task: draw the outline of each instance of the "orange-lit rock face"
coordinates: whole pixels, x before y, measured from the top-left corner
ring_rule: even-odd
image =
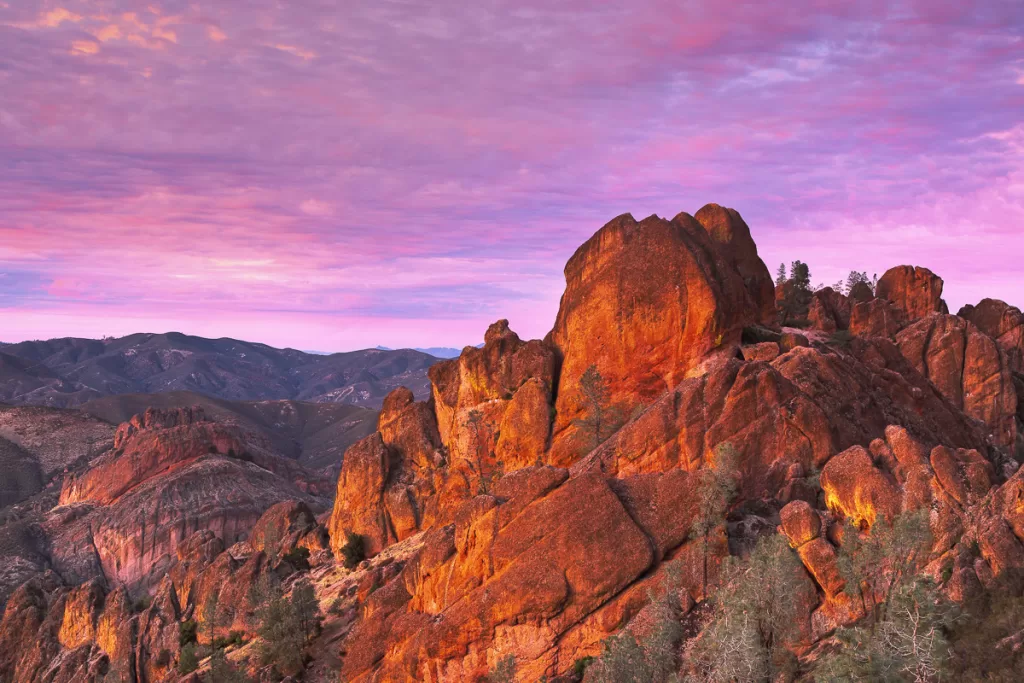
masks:
[[[815,292],[812,297],[808,314],[808,318],[813,328],[830,333],[848,329],[850,325],[851,303],[847,297],[831,288],[827,287]]]
[[[898,266],[887,271],[878,281],[875,294],[878,298],[890,301],[902,310],[912,322],[934,313],[949,313],[946,305],[942,298],[943,280],[926,268],[907,266]]]
[[[346,541],[346,531],[363,536],[367,552],[376,554],[394,540],[384,502],[384,493],[390,466],[389,455],[379,433],[374,433],[353,445],[346,452],[338,482],[337,494],[329,529],[333,551],[339,558]]]
[[[441,537],[402,576],[373,594],[367,601],[364,618],[345,642],[346,656],[341,678],[352,681],[468,681],[485,675],[493,665],[510,654],[522,663],[518,675],[534,681],[552,669],[566,671],[573,665],[560,648],[560,637],[643,574],[652,565],[653,553],[648,537],[638,528],[602,477],[575,478],[547,493],[551,483],[542,469],[537,474],[549,483],[540,487],[527,486],[502,505],[488,497],[477,498],[456,522],[454,537]],[[605,634],[594,628],[587,644],[594,647]],[[601,515],[588,514],[589,509],[601,509]]]
[[[881,514],[891,522],[902,509],[901,495],[895,483],[874,466],[870,455],[863,447],[855,446],[835,456],[827,462],[822,471],[820,480],[827,506],[863,527],[871,527]]]
[[[777,313],[775,306],[775,287],[770,273],[758,254],[748,226],[737,211],[713,203],[704,206],[693,216],[719,245],[729,263],[742,277],[745,287],[758,311],[758,322],[767,325],[774,325]]]
[[[64,648],[74,649],[95,640],[97,635],[97,623],[103,606],[105,594],[99,581],[95,580],[77,587],[70,592],[65,602],[63,616],[58,636],[59,641]]]
[[[964,306],[958,315],[972,323],[988,336],[994,339],[1007,356],[1007,361],[1011,371],[1017,373],[1024,373],[1024,317],[1019,308],[1010,306],[1004,302],[992,299],[984,299],[976,306]]]
[[[701,360],[714,351],[731,349],[740,339],[742,328],[759,320],[762,312],[734,263],[748,263],[750,258],[726,257],[721,243],[691,216],[682,213],[670,221],[653,216],[638,222],[628,215],[615,218],[578,249],[565,268],[566,288],[550,339],[562,357],[551,457],[553,463],[571,463],[593,446],[572,424],[585,411],[586,403],[579,387],[582,376],[593,365],[609,387],[608,404],[624,416],[681,382]],[[743,236],[735,231],[730,239],[741,240]]]
[[[1006,358],[995,342],[972,324],[956,316],[934,315],[913,324],[898,335],[897,342],[902,353],[914,366],[917,371],[931,380],[948,399],[965,413],[987,425],[997,444],[1012,447],[1016,440],[1016,415],[1018,399]]]
[[[436,364],[428,373],[432,383],[434,406],[440,438],[453,461],[464,460],[471,465],[483,460],[492,467],[496,464],[494,457],[505,412],[513,407],[516,412],[510,419],[524,430],[532,432],[530,448],[544,448],[547,439],[545,421],[550,422],[550,408],[540,409],[541,400],[548,406],[554,381],[556,360],[554,350],[541,340],[522,341],[509,327],[507,321],[500,320],[489,327],[483,348],[466,348],[459,358]],[[521,389],[526,389],[522,397],[515,398]]]
[[[879,298],[873,298],[867,301],[855,303],[851,310],[849,332],[857,336],[893,338],[905,324],[906,314],[898,307],[887,300]]]

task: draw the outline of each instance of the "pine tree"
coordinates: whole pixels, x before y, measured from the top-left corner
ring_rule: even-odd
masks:
[[[785,645],[797,622],[798,609],[792,595],[797,593],[804,570],[785,538],[778,534],[761,539],[746,562],[728,561],[723,572],[724,579],[715,596],[714,613],[710,622],[698,638],[693,639],[687,647],[686,658],[690,671],[687,680],[696,683],[754,683],[773,679],[796,666]]]
[[[244,683],[248,680],[244,673],[236,668],[227,658],[223,650],[219,648],[215,648],[210,657],[209,664],[209,671],[206,679],[207,683]]]
[[[595,365],[591,365],[582,374],[578,384],[584,414],[571,422],[587,440],[587,451],[595,448],[612,435],[621,424],[621,412],[610,403],[610,387]]]
[[[786,269],[784,263],[781,263],[778,269],[775,281],[776,286],[783,285],[787,280]]]
[[[708,597],[708,573],[709,555],[712,533],[725,523],[728,506],[735,493],[735,468],[738,461],[738,452],[729,444],[722,444],[716,451],[713,467],[706,467],[698,471],[695,475],[698,479],[697,490],[697,513],[692,523],[691,534],[701,542],[703,559],[702,576],[703,596]]]
[[[257,643],[257,651],[263,665],[271,665],[282,675],[295,675],[302,670],[304,663],[304,637],[292,602],[285,598],[278,582],[269,576],[264,575],[250,593],[250,603],[254,608],[254,615],[258,624],[257,633],[259,639]]]
[[[321,617],[319,604],[317,600],[313,586],[307,578],[302,578],[294,586],[292,592],[291,603],[300,629],[307,643],[315,636],[320,626]]]
[[[820,669],[826,680],[845,681],[876,680],[904,680],[926,682],[940,680],[950,667],[951,648],[945,635],[952,622],[952,607],[931,580],[918,572],[928,563],[932,540],[927,509],[902,514],[890,522],[884,519],[877,519],[863,539],[852,526],[845,528],[838,566],[846,582],[846,592],[859,597],[865,616],[858,625],[838,631],[835,637],[843,645],[823,660]]]
[[[217,649],[215,646],[219,614],[219,596],[217,590],[212,590],[208,596],[202,607],[202,621],[209,645],[213,649]]]
[[[178,673],[184,675],[193,672],[198,668],[198,659],[195,652],[195,645],[192,643],[187,643],[181,650],[178,661]]]

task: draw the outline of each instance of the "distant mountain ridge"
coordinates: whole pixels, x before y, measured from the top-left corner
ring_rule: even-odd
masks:
[[[442,359],[450,359],[459,357],[462,353],[462,349],[451,347],[433,347],[421,348],[417,347],[412,350],[427,354]],[[395,350],[389,347],[383,346],[376,346],[376,350],[389,351]],[[481,348],[484,344],[477,344],[473,348]]]
[[[430,394],[426,372],[439,358],[419,351],[367,349],[353,352],[318,355],[292,349],[277,349],[266,345],[227,338],[210,339],[171,332],[163,334],[143,333],[103,340],[65,338],[7,344],[0,347],[0,401],[17,405],[42,405],[56,407],[74,407],[101,397],[125,394],[189,391],[233,401],[297,400],[319,403],[347,403],[379,409],[385,395],[398,386],[407,386],[420,399]]]

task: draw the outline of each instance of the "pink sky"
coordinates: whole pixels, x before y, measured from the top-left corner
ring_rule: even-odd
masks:
[[[1019,1],[722,3],[678,2],[395,2],[115,0],[0,1],[0,340],[176,331],[321,350],[476,343],[489,322],[505,316],[522,336],[541,337],[551,326],[563,287],[562,267],[576,247],[609,219],[622,213],[672,215],[715,201],[742,212],[770,269],[798,258],[810,264],[815,282],[833,282],[852,269],[879,273],[900,262],[928,266],[944,277],[951,309],[990,295],[1024,307],[1024,14]]]

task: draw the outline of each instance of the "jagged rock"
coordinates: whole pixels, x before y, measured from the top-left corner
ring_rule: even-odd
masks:
[[[920,373],[930,379],[954,405],[968,415],[983,422],[991,430],[995,443],[1012,448],[1016,441],[1016,427],[1017,395],[1005,356],[992,339],[970,323],[956,316],[934,315],[915,323],[898,334],[897,343],[901,351]]]
[[[910,321],[915,321],[934,313],[948,314],[948,308],[942,298],[943,280],[926,268],[903,265],[890,269],[880,278],[876,286],[875,293],[878,298],[890,301],[903,311]]]
[[[812,328],[829,333],[848,329],[850,325],[851,309],[850,299],[829,287],[813,292],[807,320],[811,323]]]
[[[551,452],[552,464],[570,464],[594,447],[593,440],[579,431],[574,421],[588,410],[579,383],[592,365],[608,385],[608,402],[624,420],[636,407],[650,402],[682,381],[708,354],[728,351],[740,341],[742,329],[762,319],[762,306],[755,301],[734,263],[747,263],[754,246],[738,252],[749,256],[739,258],[729,251],[690,215],[681,212],[671,222],[653,215],[638,223],[629,214],[613,219],[577,250],[565,268],[566,287],[550,339],[562,358]],[[646,275],[655,263],[660,274],[656,279]],[[736,230],[729,238],[739,243],[745,237]]]
[[[869,336],[876,337],[893,338],[904,327],[906,318],[905,313],[896,305],[884,299],[874,298],[867,301],[859,302],[854,305],[851,312],[849,331],[853,335],[865,337]]]
[[[379,432],[366,437],[352,446],[346,451],[339,479],[335,505],[329,528],[332,549],[339,558],[342,547],[347,543],[346,532],[362,536],[365,549],[370,554],[377,553],[396,538],[384,503],[384,494],[390,467],[390,457]]]
[[[850,290],[848,298],[852,305],[856,303],[868,301],[876,297],[872,286],[864,282],[857,282]]]
[[[727,259],[743,279],[746,288],[759,312],[758,322],[770,326],[775,324],[777,314],[775,306],[775,287],[770,273],[758,254],[756,246],[751,236],[749,228],[737,211],[713,203],[703,206],[693,217],[721,247]]]
[[[365,618],[346,640],[343,678],[352,681],[379,680],[410,681],[428,679],[430,671],[441,672],[439,681],[471,680],[484,674],[502,657],[513,654],[523,665],[518,674],[535,680],[559,662],[559,637],[649,569],[654,557],[648,538],[635,524],[602,477],[586,476],[571,479],[546,495],[511,512],[488,496],[477,498],[455,524],[455,542],[443,543],[431,562],[410,564],[403,576],[377,590],[367,601]],[[425,612],[410,610],[409,603],[435,607]],[[595,507],[603,512],[596,518],[585,511]],[[567,670],[572,664],[562,661],[559,670]]]
[[[555,382],[556,355],[547,343],[537,340],[523,341],[509,328],[506,319],[492,324],[485,335],[485,345],[480,348],[465,348],[460,358],[434,365],[429,373],[433,389],[434,408],[441,442],[447,450],[452,466],[473,482],[471,488],[484,484],[506,467],[501,461],[511,453],[508,444],[498,449],[503,423],[514,430],[517,425],[529,431],[530,455],[516,455],[515,458],[537,457],[545,449],[551,417],[551,392]],[[517,435],[510,433],[506,438],[516,440],[526,436],[523,432]],[[509,410],[515,411],[506,419],[506,415]]]
[[[1019,308],[1011,306],[1002,301],[993,299],[984,299],[976,306],[967,305],[961,309],[958,316],[972,323],[988,336],[994,339],[1007,356],[1007,362],[1011,371],[1017,373],[1024,373],[1024,317]]]

